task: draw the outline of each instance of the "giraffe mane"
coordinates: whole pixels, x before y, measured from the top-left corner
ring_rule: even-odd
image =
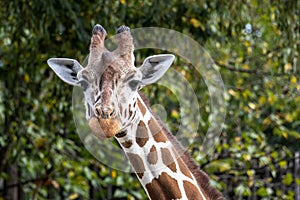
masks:
[[[163,132],[174,146],[181,159],[183,160],[186,165],[191,171],[193,175],[196,179],[198,184],[205,192],[207,196],[211,199],[221,200],[225,199],[221,193],[215,188],[210,185],[210,179],[208,175],[203,171],[202,171],[192,158],[190,154],[179,142],[171,132],[167,129],[162,121],[158,115],[154,112],[152,110],[150,107],[149,101],[145,96],[143,93],[139,92],[139,94],[141,98],[150,112],[154,117],[158,123],[162,128]]]

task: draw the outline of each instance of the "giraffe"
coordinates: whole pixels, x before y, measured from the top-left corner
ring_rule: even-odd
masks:
[[[92,32],[89,57],[87,66],[84,69],[77,60],[66,58],[51,58],[46,62],[62,80],[70,85],[82,87],[84,93],[86,112],[86,117],[89,126],[94,135],[100,139],[115,137],[128,158],[138,178],[150,199],[158,199],[162,200],[181,199],[201,200],[216,199],[220,200],[225,199],[222,194],[209,184],[209,178],[207,174],[198,168],[198,167],[187,152],[176,139],[165,127],[161,121],[150,108],[145,97],[139,91],[142,87],[154,83],[160,79],[171,65],[175,57],[170,54],[163,54],[151,56],[145,59],[142,65],[138,68],[134,66],[134,50],[133,39],[130,33],[130,28],[126,26],[122,26],[117,29],[117,36],[118,47],[113,51],[108,51],[104,45],[104,41],[107,34],[104,28],[100,25],[95,25]]]

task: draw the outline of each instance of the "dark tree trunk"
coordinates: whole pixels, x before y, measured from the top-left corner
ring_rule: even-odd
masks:
[[[19,185],[18,187],[19,177],[18,168],[17,164],[13,164],[9,166],[8,166],[6,170],[9,178],[6,182],[4,187],[6,187],[6,191],[5,198],[7,200],[19,200]]]

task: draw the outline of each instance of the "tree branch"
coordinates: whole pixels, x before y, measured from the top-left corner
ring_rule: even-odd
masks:
[[[231,65],[228,65],[222,64],[216,60],[213,61],[220,67],[224,69],[236,72],[243,73],[252,74],[260,76],[278,76],[276,77],[285,76],[289,76],[292,74],[282,73],[277,73],[267,72],[260,70],[245,69],[237,68],[233,66],[234,63],[230,63]]]

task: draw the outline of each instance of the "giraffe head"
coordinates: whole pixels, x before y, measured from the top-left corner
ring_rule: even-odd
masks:
[[[137,68],[134,65],[134,57],[133,53],[134,49],[133,40],[128,27],[122,26],[117,29],[117,35],[118,47],[113,51],[108,51],[104,45],[104,41],[107,34],[104,28],[100,25],[97,25],[93,28],[90,47],[90,52],[87,66],[84,68],[75,59],[61,58],[51,58],[46,62],[62,80],[71,85],[81,87],[83,90],[86,108],[86,118],[91,129],[96,136],[101,139],[112,137],[120,133],[131,123],[135,120],[135,112],[134,108],[137,101],[138,91],[141,87],[151,84],[160,79],[170,66],[174,59],[173,55],[167,54],[157,55],[146,58],[141,66]]]

